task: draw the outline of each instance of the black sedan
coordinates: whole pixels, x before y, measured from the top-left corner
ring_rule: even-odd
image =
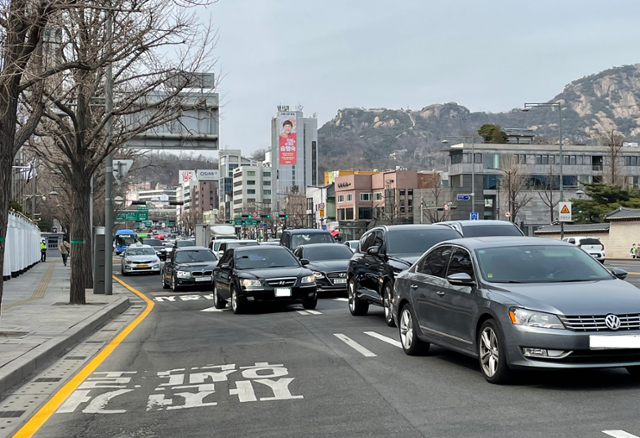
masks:
[[[213,270],[219,261],[210,249],[204,247],[192,246],[187,247],[176,248],[171,254],[165,263],[161,271],[162,285],[164,289],[171,287],[175,293],[176,292],[187,286],[206,286],[211,287],[213,284]]]
[[[243,313],[250,304],[267,303],[302,304],[305,309],[314,309],[317,304],[316,284],[312,271],[306,268],[307,260],[298,260],[286,247],[266,246],[247,246],[228,249],[224,254],[214,272],[214,306],[219,309],[224,308],[230,299],[233,313]]]
[[[305,259],[310,262],[306,267],[313,271],[316,281],[318,292],[339,292],[347,294],[347,271],[349,260],[353,256],[353,252],[346,246],[341,244],[333,243],[325,244],[321,243],[300,246],[294,251],[294,255],[300,259]]]

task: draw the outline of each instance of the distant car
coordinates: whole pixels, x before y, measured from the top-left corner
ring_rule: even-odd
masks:
[[[335,243],[333,244],[312,244],[299,246],[293,254],[301,260],[305,259],[310,262],[306,267],[312,270],[316,280],[318,292],[347,292],[347,270],[349,261],[353,255],[352,251],[344,245]]]
[[[307,260],[299,260],[287,249],[280,246],[245,246],[232,248],[227,250],[214,271],[214,306],[222,310],[230,300],[232,310],[236,314],[245,312],[250,305],[257,305],[261,303],[302,304],[305,309],[315,309],[317,302],[316,284],[312,271],[306,268]]]
[[[318,229],[288,229],[282,232],[280,242],[281,245],[293,250],[302,245],[316,243],[335,243],[335,240],[329,231]]]
[[[277,241],[264,241],[259,243],[261,244],[259,245],[271,245],[278,246],[281,244]]]
[[[228,249],[232,248],[248,246],[257,246],[260,244],[255,240],[223,240],[220,245],[218,252],[218,257],[221,258]]]
[[[464,220],[462,221],[446,221],[438,223],[438,225],[446,225],[460,232],[465,238],[478,237],[501,236],[512,236],[521,237],[525,235],[520,228],[512,222],[499,220]]]
[[[158,274],[160,271],[160,260],[154,248],[148,245],[137,244],[136,246],[131,245],[122,253],[121,268],[122,275],[125,276],[136,273],[145,273]]]
[[[562,240],[568,243],[573,244],[577,246],[589,254],[594,258],[599,261],[603,264],[605,263],[605,247],[598,238],[589,236],[572,236],[563,238]]]
[[[359,240],[349,240],[345,242],[342,243],[346,246],[349,247],[352,251],[353,252],[357,251],[357,250],[359,246]]]
[[[186,247],[176,248],[163,266],[161,275],[162,281],[162,287],[165,289],[171,287],[174,292],[179,292],[182,288],[190,286],[204,286],[213,287],[213,270],[217,265],[218,259],[209,248],[194,246],[188,246]]]
[[[171,256],[171,254],[175,249],[184,247],[195,246],[195,240],[185,239],[178,239],[174,241],[173,245],[165,245],[164,254],[165,260]]]
[[[166,257],[166,253],[162,251],[164,248],[163,242],[161,240],[153,238],[146,238],[142,239],[142,245],[148,245],[154,248],[155,251],[157,256],[163,261]]]

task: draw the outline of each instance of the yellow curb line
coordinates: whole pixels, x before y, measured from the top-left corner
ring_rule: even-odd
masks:
[[[143,294],[128,285],[113,275],[114,279],[126,288],[140,297],[148,304],[143,312],[125,328],[101,351],[86,365],[68,382],[41,408],[30,419],[14,436],[14,438],[28,438],[32,437],[71,394],[115,349],[135,328],[138,324],[144,320],[154,307],[154,302],[149,299]]]
[[[627,272],[627,274],[632,275],[640,275],[640,272]]]
[[[23,304],[39,299],[43,298],[47,288],[49,282],[52,276],[55,266],[54,264],[50,264],[50,265],[30,298],[4,305],[3,304],[1,308],[3,311],[19,305]]]

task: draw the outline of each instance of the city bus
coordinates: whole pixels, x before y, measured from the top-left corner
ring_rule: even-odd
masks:
[[[121,229],[116,231],[115,244],[116,254],[119,254],[125,251],[129,245],[137,242],[137,237],[136,233],[132,230],[128,229]]]

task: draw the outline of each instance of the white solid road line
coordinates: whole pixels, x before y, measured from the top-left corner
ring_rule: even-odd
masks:
[[[382,341],[390,344],[395,346],[399,348],[402,348],[402,344],[398,341],[380,334],[376,332],[370,331],[365,331],[364,333],[370,336],[378,339]]]
[[[343,334],[338,333],[333,335],[336,337],[366,357],[374,357],[377,355],[372,352]]]
[[[335,301],[339,301],[348,302],[348,298],[334,298]]]
[[[302,315],[308,315],[310,314],[306,311],[302,310],[299,310],[296,312]]]
[[[603,433],[616,438],[639,438],[638,436],[634,435],[631,434],[622,430],[605,430],[607,431],[603,431]]]
[[[222,309],[218,309],[214,307],[203,309],[200,311],[207,312],[221,312],[226,311],[231,309],[228,307]]]
[[[297,312],[302,315],[320,315],[323,313],[313,310],[298,310]]]

